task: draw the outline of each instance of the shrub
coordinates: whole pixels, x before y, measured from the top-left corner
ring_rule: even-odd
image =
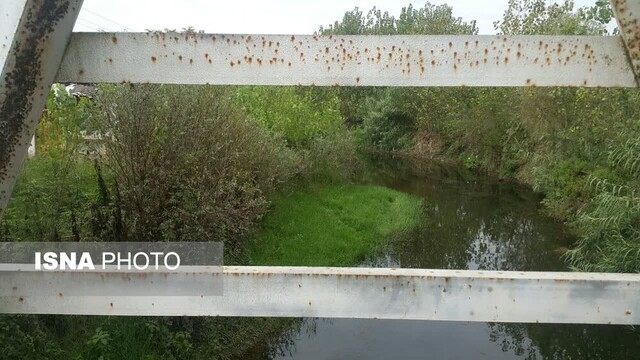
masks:
[[[301,151],[302,155],[301,174],[304,179],[309,182],[338,182],[354,178],[358,171],[362,170],[361,164],[356,155],[357,149],[355,142],[350,133],[346,132],[341,136],[337,136],[317,138],[310,142],[307,148]]]
[[[95,120],[94,127],[104,140],[106,162],[117,182],[120,202],[124,220],[136,241],[159,240],[181,241],[206,240],[225,241],[231,251],[239,250],[240,243],[256,220],[265,212],[267,205],[267,194],[290,175],[293,155],[280,143],[276,141],[234,107],[229,92],[224,88],[181,86],[151,85],[132,86],[103,86],[95,97],[102,110]]]
[[[256,87],[242,87],[237,90],[237,102],[250,116],[254,117],[259,125],[276,137],[285,139],[288,146],[296,155],[297,166],[296,171],[298,178],[308,182],[343,181],[350,178],[358,168],[355,141],[344,125],[340,111],[340,102],[334,89],[280,87],[276,88]]]
[[[565,219],[579,209],[586,197],[585,184],[593,165],[585,161],[574,158],[567,159],[556,159],[553,163],[547,164],[534,170],[534,190],[543,192],[546,196],[543,202],[549,209],[552,215]]]
[[[83,131],[89,118],[90,118],[93,108],[91,101],[87,98],[77,98],[68,94],[63,86],[59,84],[54,84],[49,94],[45,110],[37,128],[37,146],[38,154],[42,155],[46,155],[57,159],[61,159],[75,156],[82,145],[83,141]]]
[[[415,130],[415,120],[410,114],[397,105],[402,102],[401,92],[390,90],[383,93],[383,96],[379,98],[372,97],[367,99],[367,105],[369,112],[365,114],[361,129],[361,139],[364,145],[378,149],[388,151],[406,150],[411,146],[413,134]]]
[[[260,124],[260,126],[284,138],[289,146],[297,148],[306,146],[315,139],[329,137],[343,132],[344,128],[339,108],[340,101],[334,94],[291,87],[256,87],[240,87],[237,93],[239,105]],[[315,95],[325,95],[318,99]]]
[[[96,198],[95,175],[90,162],[67,159],[58,159],[45,156],[41,156],[35,159],[28,160],[21,172],[19,180],[8,208],[1,221],[0,240],[5,241],[76,241],[85,240],[89,233],[89,204]]]

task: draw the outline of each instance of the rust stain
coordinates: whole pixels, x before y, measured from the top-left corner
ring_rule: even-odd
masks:
[[[0,133],[0,183],[13,177],[8,172],[13,163],[18,147],[22,145],[21,135],[25,129],[30,111],[34,105],[33,98],[44,80],[41,63],[48,49],[52,45],[48,39],[58,23],[68,14],[71,3],[67,0],[51,0],[34,2],[26,8],[21,20],[24,20],[17,30],[15,41],[7,57],[12,58],[16,61],[5,68],[3,90],[5,96],[0,104]],[[3,190],[0,194],[0,199],[4,199],[9,195]],[[41,97],[46,93],[40,93]]]
[[[612,0],[613,9],[621,29],[621,34],[627,51],[627,55],[630,61],[636,77],[636,82],[639,87],[640,85],[640,9],[640,5],[636,1],[618,0]]]

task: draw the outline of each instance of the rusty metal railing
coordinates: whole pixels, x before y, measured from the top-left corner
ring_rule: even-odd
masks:
[[[21,271],[15,268],[0,270],[0,312],[14,313],[105,315],[249,316],[403,319],[499,322],[637,324],[640,319],[640,302],[636,299],[640,289],[640,276],[632,274],[522,272],[365,268],[255,267],[224,267],[222,273],[195,267],[185,267],[175,272],[126,273],[118,272],[39,272],[25,266]],[[73,285],[75,294],[80,288],[88,294],[104,294],[103,287],[134,285],[137,293],[157,293],[158,289],[175,289],[186,284],[203,287],[210,278],[223,276],[224,288],[222,296],[194,295],[192,288],[187,296],[154,296],[70,296],[59,289]],[[41,289],[49,289],[50,294],[43,294]]]
[[[585,36],[359,36],[239,35],[159,33],[74,33],[55,79],[60,82],[95,83],[111,82],[203,84],[228,85],[380,86],[575,86],[598,87],[635,87],[636,83],[620,37]]]
[[[167,33],[96,33],[70,34],[83,0],[20,0],[0,2],[0,61],[3,65],[0,80],[0,216],[7,204],[52,82],[135,82],[211,84],[343,86],[536,86],[639,87],[640,74],[640,1],[611,0],[622,34],[617,37],[543,36],[340,36],[177,34]],[[28,290],[46,284],[85,284],[88,295],[92,287],[124,281],[114,273],[38,272],[8,268],[0,271],[0,313],[24,313],[122,315],[305,316],[519,322],[550,322],[640,324],[640,304],[638,298],[640,274],[497,272],[409,269],[225,267],[222,274],[180,272],[176,273],[132,274],[141,287],[170,287],[185,276],[223,276],[224,296],[68,296],[61,292],[35,296]]]

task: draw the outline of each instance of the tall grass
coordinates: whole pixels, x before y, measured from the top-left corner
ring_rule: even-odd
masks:
[[[577,223],[582,235],[575,248],[566,255],[575,268],[594,271],[640,272],[640,137],[612,147],[609,157],[609,162],[611,166],[620,170],[625,176],[616,182],[596,177],[591,178],[590,185],[594,189],[595,195],[587,206],[578,213]]]

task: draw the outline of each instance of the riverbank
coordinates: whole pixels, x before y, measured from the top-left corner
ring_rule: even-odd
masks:
[[[130,359],[147,357],[173,359],[189,358],[228,359],[243,358],[262,344],[296,327],[296,320],[279,318],[144,318],[56,316],[0,316],[0,328],[8,331],[0,331],[0,352],[17,359],[43,358],[79,358]],[[247,252],[245,265],[350,266],[357,264],[376,252],[393,235],[416,227],[421,218],[421,199],[380,186],[342,184],[338,185],[316,185],[285,193],[275,194],[270,210],[260,222]]]
[[[415,229],[421,221],[422,205],[420,198],[379,186],[343,184],[342,185],[314,186],[288,193],[281,193],[275,197],[271,211],[262,220],[246,255],[247,264],[276,266],[280,265],[301,266],[353,266],[364,261],[387,245],[391,236]],[[242,348],[237,345],[229,346],[219,353],[234,354],[230,358],[245,358],[248,353],[262,353],[269,350],[262,348],[291,329],[296,330],[300,319],[244,319],[243,329],[254,329],[252,342],[242,342],[242,333],[234,332],[229,339],[231,344],[246,345]]]
[[[249,264],[255,265],[328,266],[354,266],[379,249],[391,235],[414,228],[420,220],[421,204],[419,199],[403,193],[379,186],[345,185],[313,187],[291,193],[278,195],[274,202],[273,209],[263,220],[248,253]]]

